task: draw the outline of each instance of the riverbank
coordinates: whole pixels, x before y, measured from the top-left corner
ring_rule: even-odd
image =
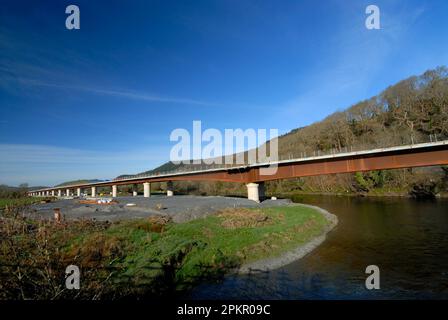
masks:
[[[415,198],[407,191],[379,190],[375,190],[370,192],[365,193],[343,192],[305,192],[295,191],[291,193],[282,193],[278,196],[281,198],[286,198],[291,199],[295,196],[339,196],[356,197],[387,198],[391,197],[402,198],[408,198],[406,199]],[[448,199],[448,192],[444,191],[438,193],[434,195],[435,198]]]
[[[76,299],[114,299],[128,297],[137,298],[174,295],[189,289],[206,280],[218,279],[230,272],[251,266],[255,266],[262,261],[272,268],[287,261],[284,257],[297,258],[313,249],[334,224],[324,212],[310,206],[289,204],[285,206],[223,209],[212,215],[182,223],[174,223],[168,215],[156,215],[144,218],[113,222],[84,220],[66,221],[58,224],[47,220],[35,220],[14,215],[2,215],[2,242],[0,253],[1,277],[6,280],[0,284],[3,299],[51,299],[55,298]],[[82,274],[81,290],[76,292],[64,290],[65,267],[71,264],[79,266]],[[10,268],[20,268],[21,278],[15,277]]]
[[[421,201],[414,199],[394,197],[361,197],[317,196],[300,196],[298,201],[325,209],[338,217],[338,225],[327,235],[327,239],[316,249],[302,258],[280,268],[256,274],[230,274],[221,281],[204,283],[194,288],[190,293],[185,295],[184,299],[244,300],[271,299],[289,300],[394,299],[448,299],[447,276],[442,270],[448,270],[448,242],[448,199]],[[387,275],[387,284],[380,290],[365,290],[365,268],[372,263],[379,266],[383,275]]]
[[[323,229],[321,234],[308,241],[308,242],[283,253],[278,256],[273,256],[243,265],[238,271],[239,273],[243,274],[261,271],[267,271],[276,269],[282,267],[300,259],[315,249],[325,241],[328,232],[330,232],[338,223],[338,217],[319,207],[305,204],[294,204],[292,205],[310,208],[317,211],[324,216],[328,223]]]

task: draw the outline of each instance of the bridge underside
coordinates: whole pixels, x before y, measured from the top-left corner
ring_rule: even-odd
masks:
[[[247,184],[249,197],[254,194],[253,200],[258,200],[258,192],[253,191],[265,181],[295,178],[310,176],[380,170],[443,165],[448,165],[448,144],[443,145],[433,146],[429,149],[425,148],[411,148],[384,152],[380,151],[369,153],[352,154],[302,159],[280,162],[272,174],[266,175],[262,167],[249,166],[238,168],[186,173],[161,176],[155,176],[138,179],[131,179],[111,181],[89,184],[58,187],[45,189],[47,196],[50,192],[57,191],[60,196],[62,190],[67,190],[66,194],[70,196],[70,190],[78,189],[78,196],[81,188],[92,188],[92,195],[95,195],[95,187],[103,187],[112,186],[112,194],[116,196],[116,186],[123,185],[144,184],[148,190],[150,182],[167,182],[169,186],[168,195],[172,195],[172,181],[214,181],[243,183]],[[150,190],[145,192],[145,196],[150,196]]]
[[[218,171],[196,173],[167,177],[159,177],[143,178],[132,183],[177,181],[214,181],[244,183],[258,182],[321,175],[392,169],[444,165],[448,165],[448,150],[440,150],[425,151],[417,150],[414,152],[408,150],[391,154],[377,155],[379,154],[353,156],[328,158],[304,161],[302,162],[280,163],[275,173],[270,175],[263,175],[261,169],[257,167],[251,167]],[[114,181],[105,185],[129,185],[131,182],[121,181]]]

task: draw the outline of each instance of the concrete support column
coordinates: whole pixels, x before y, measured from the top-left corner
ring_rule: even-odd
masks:
[[[260,183],[259,184],[259,199],[260,201],[264,201],[266,199],[265,192],[265,184],[266,183],[262,182]]]
[[[144,197],[150,197],[150,183],[146,182],[147,183],[143,183],[144,191]]]
[[[112,197],[117,197],[117,185],[112,185]]]
[[[61,197],[62,195],[62,190],[58,190],[58,197]]]
[[[51,194],[54,198],[55,194],[55,190],[52,190],[51,193]]]
[[[66,195],[67,197],[70,196],[70,189],[66,189]]]
[[[138,188],[136,184],[134,184],[133,187],[133,195],[134,197],[137,196],[137,188]]]
[[[91,188],[91,195],[92,197],[96,197],[96,188],[97,187],[93,186]]]
[[[174,195],[173,184],[173,182],[172,181],[168,181],[167,184],[167,196],[169,197]]]
[[[77,196],[80,197],[81,197],[81,188],[77,188]]]
[[[260,200],[263,200],[265,196],[264,193],[265,189],[264,188],[264,183],[256,184],[258,183],[249,183],[245,186],[247,187],[248,195],[248,199],[251,200],[258,202],[260,202]]]

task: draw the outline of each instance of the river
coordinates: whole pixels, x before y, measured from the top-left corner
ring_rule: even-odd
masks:
[[[186,298],[197,299],[448,299],[448,200],[419,201],[411,199],[395,198],[368,198],[328,196],[294,196],[293,201],[319,206],[338,216],[339,224],[331,231],[323,244],[302,259],[276,270],[261,274],[229,276],[216,283],[203,283],[191,291]],[[380,269],[380,290],[366,290],[365,285],[365,270],[368,265],[377,265]]]

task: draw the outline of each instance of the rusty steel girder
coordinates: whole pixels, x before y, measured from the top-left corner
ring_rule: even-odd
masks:
[[[433,150],[421,152],[409,152],[409,150],[405,153],[401,152],[384,154],[377,154],[343,157],[321,160],[284,164],[280,164],[275,175],[261,176],[257,167],[251,178],[252,182],[257,182],[301,177],[342,173],[347,173],[368,171],[417,167],[444,165],[448,165],[448,150]]]
[[[271,175],[262,175],[261,166],[257,165],[228,169],[225,168],[221,169],[198,172],[192,172],[180,174],[165,175],[134,179],[109,181],[51,188],[44,190],[61,190],[79,188],[85,188],[96,186],[128,185],[149,182],[188,181],[214,181],[244,183],[259,182],[310,176],[368,171],[443,165],[448,165],[448,144],[441,144],[434,146],[425,146],[425,147],[378,151],[354,153],[343,155],[328,156],[306,159],[301,159],[279,162],[278,167],[275,173]]]

